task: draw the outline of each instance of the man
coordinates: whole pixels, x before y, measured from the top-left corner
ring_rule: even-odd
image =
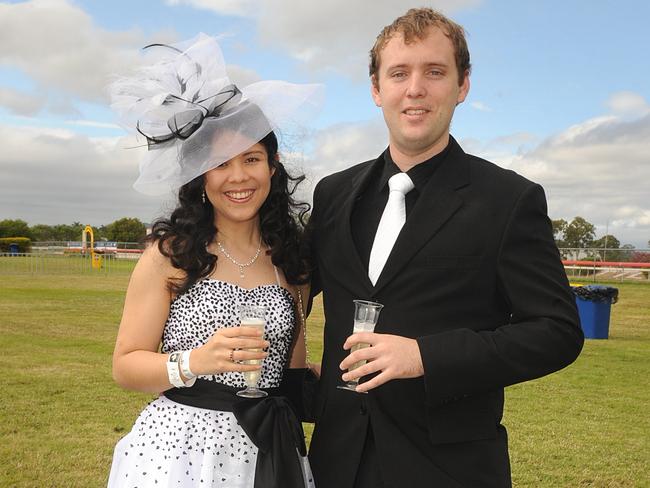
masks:
[[[505,387],[559,370],[576,359],[584,342],[574,302],[554,243],[543,188],[512,172],[465,153],[448,132],[455,107],[464,101],[469,90],[470,63],[463,28],[431,9],[412,9],[381,32],[372,50],[370,67],[372,98],[382,110],[389,132],[389,148],[379,157],[323,179],[315,188],[311,228],[315,264],[314,295],[322,290],[326,321],[322,373],[310,459],[318,488],[504,487],[511,485],[506,430],[501,424]],[[352,334],[353,299],[371,300],[384,304],[375,332]],[[411,182],[394,200],[393,175],[405,172]],[[361,377],[358,393],[335,388],[338,384]],[[361,342],[373,346],[350,353],[351,347]],[[366,365],[346,372],[356,361],[368,360]],[[403,225],[393,245],[389,236]]]

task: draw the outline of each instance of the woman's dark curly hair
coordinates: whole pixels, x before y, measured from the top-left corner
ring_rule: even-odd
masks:
[[[204,178],[202,174],[179,189],[179,204],[168,219],[159,219],[153,224],[151,234],[146,237],[145,242],[156,243],[161,253],[170,259],[173,266],[183,271],[186,277],[170,281],[169,288],[175,294],[184,293],[199,280],[208,276],[212,273],[217,263],[217,256],[208,252],[207,247],[215,238],[217,231],[214,222],[213,205],[207,200],[203,202],[202,198],[204,191]],[[263,241],[268,247],[272,262],[283,271],[288,283],[293,284],[303,284],[309,280],[309,266],[307,260],[299,253],[305,222],[305,216],[311,207],[308,203],[298,202],[293,198],[297,185],[305,179],[304,174],[293,178],[286,170],[278,158],[278,142],[275,133],[271,132],[259,142],[265,147],[270,167],[275,168],[269,194],[259,211],[261,232]]]

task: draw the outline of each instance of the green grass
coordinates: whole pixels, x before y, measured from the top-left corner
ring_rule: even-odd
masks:
[[[2,371],[0,410],[0,487],[105,487],[114,444],[129,428],[151,396],[121,390],[112,382],[110,370],[112,350],[121,312],[123,297],[133,263],[116,261],[108,271],[66,270],[59,260],[34,273],[9,267],[0,257],[0,367]],[[508,389],[504,423],[509,428],[514,486],[525,487],[649,487],[650,387],[650,284],[615,283],[620,290],[620,302],[613,306],[609,341],[588,341],[579,360],[563,372]],[[317,359],[321,354],[322,312],[318,302],[308,324],[311,360]]]
[[[513,482],[516,486],[549,487],[650,487],[650,381],[650,283],[610,283],[619,289],[619,302],[612,306],[609,340],[587,340],[582,353],[575,363],[563,371],[538,380],[510,387],[506,391],[506,410],[504,421],[510,432],[511,458],[513,469]]]

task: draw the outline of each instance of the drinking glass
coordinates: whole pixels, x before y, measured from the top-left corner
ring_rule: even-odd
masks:
[[[375,302],[360,300],[353,300],[355,308],[354,315],[353,333],[364,332],[373,332],[378,320],[380,312],[384,305]],[[348,381],[343,385],[336,386],[337,388],[356,392],[356,388],[359,383],[359,379]],[[358,343],[352,347],[351,352],[368,347],[369,343]],[[362,360],[353,364],[348,370],[348,372],[366,364],[367,360]]]
[[[241,307],[240,314],[240,326],[245,327],[251,327],[256,328],[264,333],[266,310],[266,306],[252,305],[245,304]],[[249,398],[260,398],[268,395],[265,391],[261,390],[257,386],[260,378],[261,370],[255,370],[253,371],[247,371],[243,372],[245,382],[247,386],[244,390],[241,390],[236,393],[237,396]],[[241,360],[241,364],[256,365],[261,365],[262,359]],[[243,349],[243,350],[255,352],[261,352],[262,348]]]

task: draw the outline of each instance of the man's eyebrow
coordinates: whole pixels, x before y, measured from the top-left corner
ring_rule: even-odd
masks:
[[[408,64],[402,63],[403,64],[389,65],[387,68],[387,70],[390,70],[398,68],[404,68],[408,67]]]
[[[429,67],[448,67],[449,65],[448,63],[441,61],[433,61],[429,62],[423,64],[426,66]],[[399,64],[391,65],[387,66],[386,70],[388,71],[396,69],[403,69],[412,66],[411,64],[405,63],[401,63]]]

